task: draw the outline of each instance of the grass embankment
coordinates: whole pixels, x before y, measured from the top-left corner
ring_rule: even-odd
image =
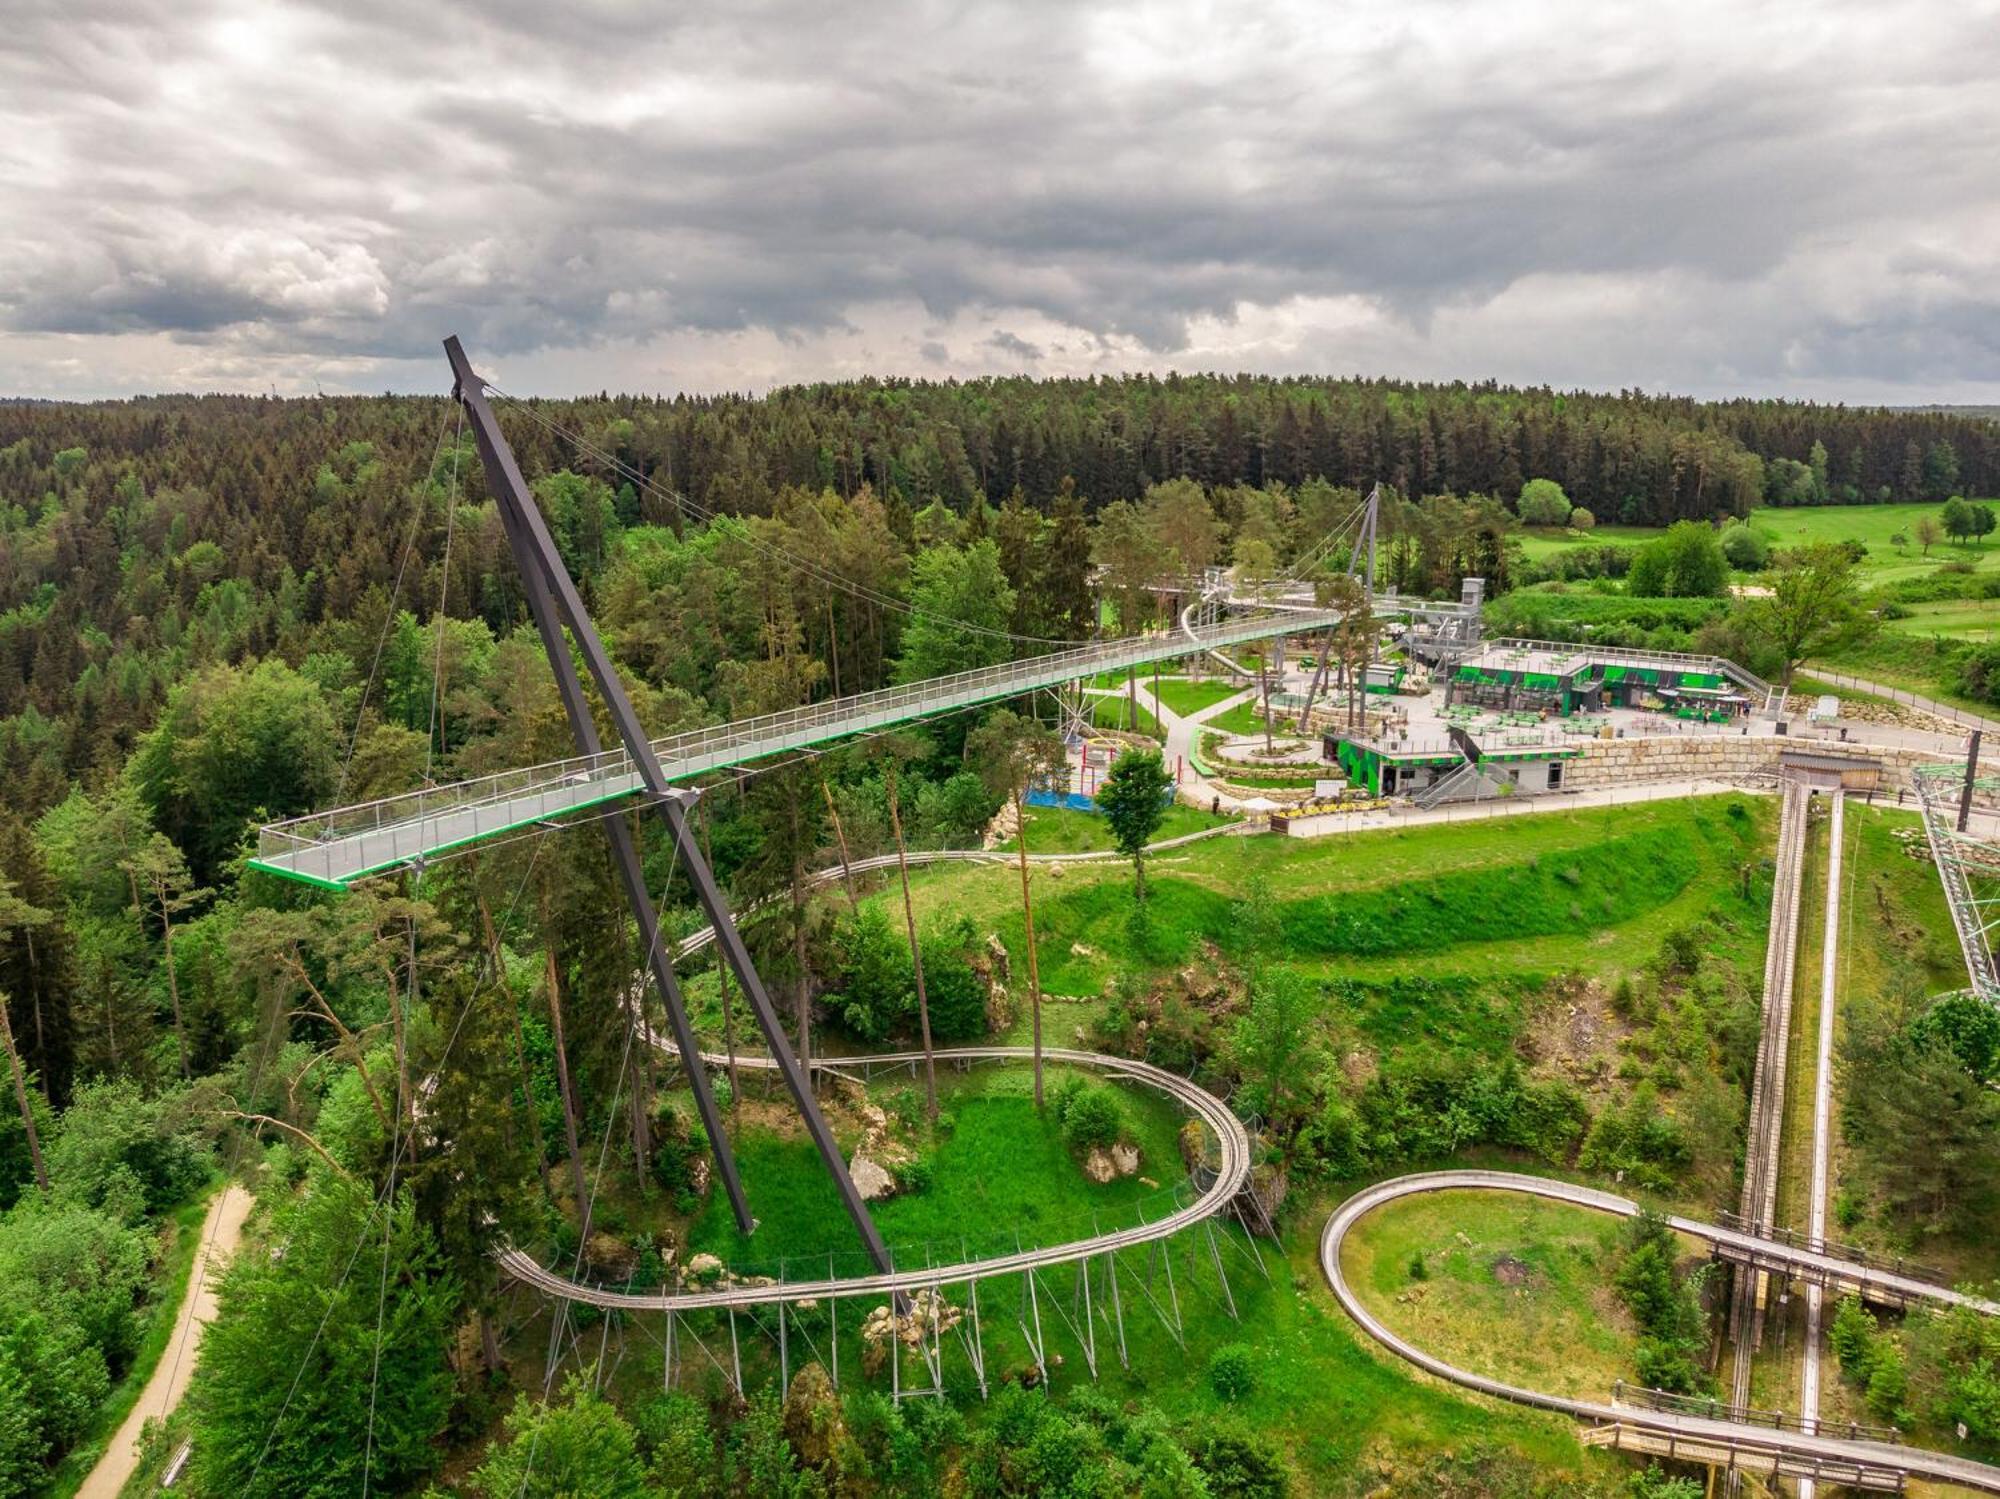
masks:
[[[1059,807],[1031,807],[1027,809],[1029,850],[1033,855],[1107,851],[1115,846],[1109,822],[1100,814]],[[1168,809],[1154,838],[1155,843],[1240,820],[1175,803]],[[997,846],[1004,851],[1015,851],[1019,844],[1011,837]]]
[[[105,1447],[139,1399],[171,1340],[181,1305],[191,1291],[194,1262],[202,1241],[202,1228],[213,1193],[222,1189],[219,1182],[167,1215],[161,1224],[162,1245],[153,1273],[146,1309],[141,1315],[140,1338],[131,1365],[99,1407],[77,1443],[36,1492],[48,1499],[66,1499],[76,1493],[105,1451]]]
[[[1227,955],[1241,945],[1236,906],[1250,876],[1262,874],[1279,914],[1285,959],[1312,974],[1383,983],[1383,993],[1412,994],[1412,980],[1454,980],[1453,1004],[1413,1015],[1384,998],[1384,1026],[1416,1022],[1428,1036],[1457,1029],[1455,1019],[1495,1004],[1493,981],[1537,983],[1562,970],[1609,978],[1629,971],[1666,932],[1703,914],[1762,845],[1771,813],[1759,798],[1720,797],[1513,819],[1358,833],[1324,841],[1263,837],[1202,842],[1148,860],[1152,893],[1142,933],[1135,936],[1130,870],[1123,862],[1035,872],[1038,944],[1044,988],[1049,994],[1095,996],[1120,972],[1156,973],[1182,965],[1203,941]],[[1016,877],[1001,868],[949,867],[916,877],[916,900],[924,916],[963,914],[1007,943],[1018,971],[1025,954]]]
[[[1935,865],[1908,855],[1896,831],[1918,831],[1922,825],[1913,813],[1850,804],[1842,898],[1839,998],[1842,1031],[1867,1020],[1905,1020],[1904,1006],[1967,983],[1963,961]],[[1829,1230],[1836,1237],[1886,1252],[1910,1253],[1949,1272],[1958,1281],[1984,1283],[2000,1276],[2000,1207],[1971,1232],[1912,1245],[1903,1225],[1890,1220],[1875,1203],[1876,1182],[1867,1158],[1843,1148],[1837,1137],[1832,1183],[1837,1219]]]
[[[1382,1322],[1420,1348],[1467,1370],[1537,1390],[1586,1399],[1607,1399],[1617,1379],[1633,1380],[1637,1332],[1611,1285],[1622,1221],[1599,1212],[1514,1194],[1467,1191],[1429,1194],[1388,1204],[1359,1222],[1346,1241],[1343,1263],[1350,1284]]]
[[[874,1204],[873,1218],[899,1264],[946,1263],[963,1257],[964,1247],[987,1255],[1033,1246],[1091,1237],[1096,1232],[1164,1215],[1172,1188],[1185,1177],[1175,1139],[1181,1118],[1174,1103],[1147,1087],[1114,1083],[1141,1157],[1140,1176],[1098,1184],[1088,1181],[1062,1137],[1053,1109],[1033,1107],[1031,1068],[1024,1063],[959,1075],[945,1067],[938,1077],[941,1110],[952,1117],[935,1144],[923,1152],[931,1167],[928,1186]],[[856,1273],[860,1242],[803,1129],[751,1127],[740,1135],[736,1148],[746,1182],[755,1183],[756,1234],[748,1239],[736,1230],[725,1201],[712,1194],[689,1228],[690,1250],[712,1252],[738,1271],[763,1270],[775,1274],[781,1257],[790,1276],[825,1274],[828,1256],[836,1256],[842,1274]],[[921,1076],[877,1084],[875,1092],[900,1091],[902,1110],[921,1117]],[[1050,1065],[1044,1083],[1050,1092],[1076,1069]]]

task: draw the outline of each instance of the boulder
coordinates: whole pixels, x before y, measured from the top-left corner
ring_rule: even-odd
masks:
[[[1113,1180],[1118,1173],[1110,1155],[1102,1147],[1093,1147],[1085,1159],[1082,1168],[1087,1178],[1094,1183],[1105,1184]]]
[[[990,965],[993,979],[997,984],[1005,984],[1011,980],[1010,956],[1007,948],[997,933],[989,933],[986,942],[986,950]]]
[[[817,1470],[826,1467],[847,1438],[840,1400],[825,1369],[817,1361],[808,1363],[795,1374],[784,1399],[783,1422],[785,1434],[803,1466]]]
[[[585,1258],[592,1267],[611,1279],[623,1279],[630,1276],[636,1263],[636,1253],[629,1244],[610,1234],[599,1232],[591,1235],[586,1245]]]
[[[881,1164],[864,1155],[857,1154],[850,1163],[850,1175],[861,1197],[869,1202],[891,1196],[896,1189],[896,1182],[892,1173]]]
[[[725,1268],[719,1258],[710,1253],[702,1253],[694,1256],[687,1262],[686,1275],[689,1281],[699,1284],[713,1283],[723,1277]]]
[[[1140,1150],[1134,1145],[1119,1143],[1111,1146],[1110,1155],[1112,1163],[1117,1175],[1122,1178],[1136,1176],[1141,1161]]]

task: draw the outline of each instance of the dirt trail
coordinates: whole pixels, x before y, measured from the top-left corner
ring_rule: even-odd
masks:
[[[201,1331],[216,1313],[215,1281],[236,1250],[253,1197],[240,1186],[232,1182],[217,1196],[201,1226],[202,1243],[192,1269],[192,1283],[181,1304],[172,1337],[139,1398],[107,1446],[106,1451],[77,1492],[78,1499],[115,1499],[137,1467],[139,1437],[145,1420],[169,1415],[184,1395],[200,1354]]]

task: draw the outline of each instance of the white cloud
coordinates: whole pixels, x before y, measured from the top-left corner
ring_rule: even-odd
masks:
[[[2000,128],[2000,6],[1830,0],[1481,6],[1461,0],[1361,0],[1354,5],[1127,0],[970,9],[931,2],[837,9],[778,0],[679,16],[614,0],[554,9],[520,0],[414,6],[382,0],[24,0],[0,49],[0,391],[88,395],[167,387],[440,388],[437,339],[454,330],[521,389],[754,387],[856,373],[1086,372],[1176,366],[1377,373],[1909,400],[1996,398],[2000,384],[2000,186],[1987,147]]]

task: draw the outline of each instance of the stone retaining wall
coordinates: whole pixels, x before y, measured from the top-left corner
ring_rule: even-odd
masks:
[[[1788,752],[1878,761],[1883,767],[1885,790],[1907,787],[1910,770],[1916,764],[1950,759],[1945,754],[1907,748],[1773,736],[1669,735],[1580,742],[1583,756],[1569,763],[1564,776],[1566,789],[1582,791],[1652,780],[1720,778],[1776,774],[1781,756]]]

